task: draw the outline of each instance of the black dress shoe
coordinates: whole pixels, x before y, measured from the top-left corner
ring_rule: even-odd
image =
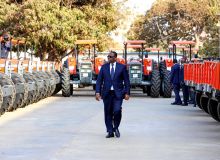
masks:
[[[120,137],[120,133],[118,129],[115,129],[115,135],[118,139]]]
[[[182,106],[188,106],[188,104],[182,104]]]
[[[114,137],[114,133],[110,133],[110,131],[106,136],[106,138],[109,138]]]
[[[170,104],[172,105],[176,105],[178,103],[174,102],[172,103]]]

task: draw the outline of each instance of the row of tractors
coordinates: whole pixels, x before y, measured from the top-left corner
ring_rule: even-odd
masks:
[[[24,107],[52,95],[58,93],[61,88],[59,71],[58,73],[55,68],[56,65],[55,62],[47,61],[34,61],[30,59],[24,58],[23,60],[15,59],[1,58],[0,61],[0,115],[7,111],[12,111],[18,108]],[[14,40],[13,39],[9,41],[15,46],[20,45],[25,43],[24,41]]]
[[[146,42],[142,40],[134,40],[125,42],[124,47],[124,53],[123,57],[117,58],[117,61],[127,66],[127,68],[132,89],[133,88],[140,87],[143,91],[143,93],[146,93],[152,97],[159,97],[160,95],[167,98],[171,97],[172,89],[170,82],[170,76],[168,68],[170,68],[173,64],[172,59],[168,59],[162,62],[164,63],[159,63],[159,48],[158,51],[158,61],[156,61],[146,55],[144,57],[144,51],[156,50],[152,48],[143,48]],[[67,98],[73,94],[73,84],[83,85],[85,86],[92,85],[94,90],[99,71],[101,67],[105,62],[105,59],[95,54],[95,44],[98,42],[95,40],[77,40],[75,43],[77,52],[74,56],[68,57],[63,66],[61,79],[62,89],[62,95]],[[88,59],[82,59],[79,63],[79,45],[92,45],[94,49],[92,57],[89,53]],[[128,50],[129,48],[136,49],[141,49],[141,54],[140,59],[133,59],[127,60]]]

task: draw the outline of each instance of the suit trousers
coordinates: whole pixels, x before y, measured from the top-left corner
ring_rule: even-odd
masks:
[[[180,92],[180,84],[173,84],[173,87],[175,95],[175,103],[180,104],[182,103],[179,92]]]
[[[188,104],[189,96],[189,87],[187,85],[183,84],[182,85],[183,99],[184,104]]]
[[[118,99],[116,96],[114,91],[110,91],[108,95],[104,98],[103,97],[104,107],[104,111],[105,123],[107,131],[108,132],[112,133],[116,129],[119,127],[121,121],[122,113],[122,105],[123,99]]]

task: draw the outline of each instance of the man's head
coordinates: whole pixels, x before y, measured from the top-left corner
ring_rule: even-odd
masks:
[[[3,37],[4,42],[5,41],[9,41],[9,37],[10,38],[8,34],[4,34]]]
[[[110,51],[110,52],[107,57],[108,57],[108,61],[109,63],[113,63],[116,62],[117,57],[117,53],[114,51]]]
[[[177,63],[177,59],[173,59],[173,62],[174,64]]]

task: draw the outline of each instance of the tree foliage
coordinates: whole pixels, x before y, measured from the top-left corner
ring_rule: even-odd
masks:
[[[0,12],[0,27],[6,31],[10,32],[15,37],[21,37],[25,38],[28,44],[35,46],[36,55],[42,58],[47,54],[49,55],[49,59],[55,59],[59,60],[68,50],[74,48],[74,43],[76,39],[97,39],[99,43],[98,47],[100,50],[104,49],[107,43],[110,39],[108,33],[117,27],[116,23],[120,15],[117,10],[119,6],[115,6],[110,0],[71,0],[37,0],[39,1],[31,0],[12,0],[8,1],[0,0],[1,5]]]

